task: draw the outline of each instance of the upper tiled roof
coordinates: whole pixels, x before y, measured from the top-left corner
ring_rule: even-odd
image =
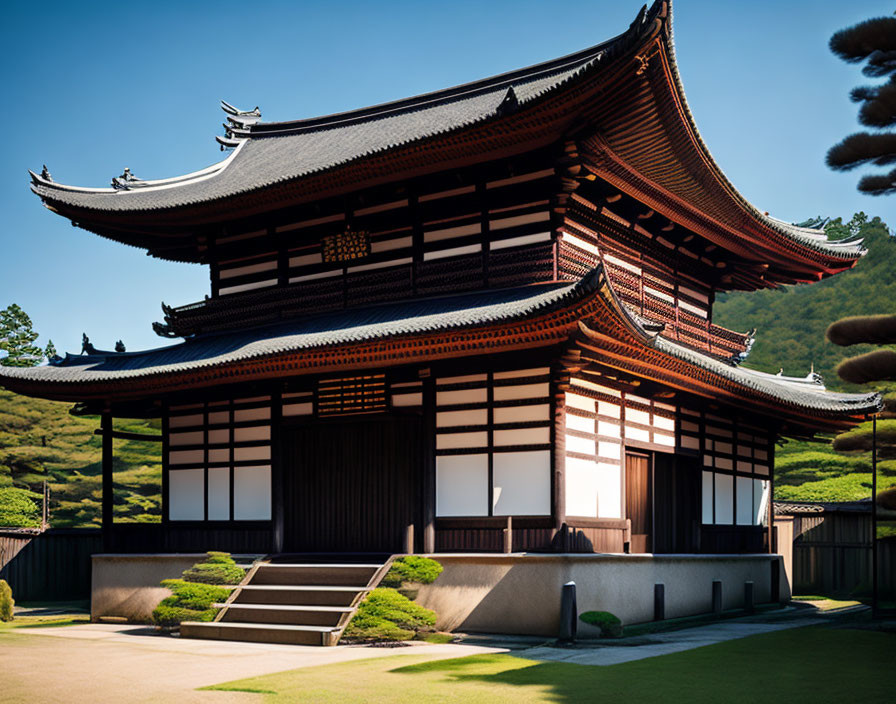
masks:
[[[590,68],[606,63],[617,53],[628,47],[650,23],[662,4],[658,1],[650,11],[643,10],[627,32],[612,39],[574,54],[490,78],[444,90],[354,111],[300,121],[254,124],[236,132],[245,137],[230,157],[219,164],[186,177],[142,182],[133,189],[85,189],[57,184],[32,172],[32,190],[42,198],[71,206],[106,211],[133,211],[165,209],[217,200],[299,178],[403,145],[466,128],[501,116],[508,104],[515,103],[511,109],[519,109],[558,89]]]
[[[91,212],[112,218],[117,214],[168,212],[217,202],[293,182],[441,135],[450,135],[498,119],[508,112],[524,111],[575,82],[593,76],[615,64],[614,59],[646,41],[656,31],[657,19],[665,16],[666,25],[671,27],[671,3],[656,0],[650,9],[643,8],[627,31],[608,41],[564,57],[461,86],[345,113],[297,121],[264,123],[256,115],[242,116],[230,105],[225,105],[232,139],[221,140],[237,147],[227,159],[200,171],[175,178],[124,183],[125,188],[85,188],[63,185],[32,172],[32,191],[85,228],[131,244],[152,249],[147,240],[103,224],[91,225]],[[767,216],[740,195],[716,165],[699,136],[687,105],[675,62],[670,27],[666,41],[671,58],[670,67],[690,127],[708,158],[709,168],[717,171],[731,195],[764,227],[834,260],[853,260],[862,254],[861,242],[829,242],[822,229],[796,226]],[[164,258],[195,260],[176,247],[167,254],[154,252]]]

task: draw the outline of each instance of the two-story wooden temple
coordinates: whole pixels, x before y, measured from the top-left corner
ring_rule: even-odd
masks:
[[[823,231],[771,219],[741,197],[708,153],[688,109],[675,63],[668,2],[658,0],[617,37],[569,56],[461,86],[331,116],[272,123],[226,104],[225,160],[198,172],[163,180],[142,180],[127,171],[108,188],[74,188],[33,172],[32,189],[46,207],[79,227],[167,260],[207,265],[212,289],[204,301],[164,309],[157,333],[178,343],[140,352],[85,351],[37,368],[0,368],[0,384],[13,391],[77,404],[78,413],[102,414],[106,476],[103,518],[110,550],[286,552],[502,551],[509,516],[513,551],[692,553],[768,552],[773,448],[781,434],[804,436],[848,427],[878,409],[878,396],[827,393],[815,378],[793,379],[740,367],[753,338],[712,322],[717,293],[813,282],[851,267],[863,253],[860,242],[829,242]],[[158,417],[163,421],[163,519],[160,525],[112,526],[111,491],[115,417]]]

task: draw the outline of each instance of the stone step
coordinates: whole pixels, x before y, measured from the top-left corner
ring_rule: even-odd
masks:
[[[293,605],[316,606],[352,606],[359,595],[366,590],[361,587],[313,585],[298,586],[290,585],[259,585],[251,584],[242,587],[233,602],[235,604]]]
[[[334,645],[338,629],[330,626],[290,625],[263,623],[232,623],[220,622],[182,622],[180,628],[180,636],[186,638],[193,638],[271,643],[318,646]]]
[[[335,627],[341,624],[342,619],[353,612],[353,608],[349,606],[304,606],[253,604],[230,604],[223,614],[221,621],[227,623],[249,622],[271,624],[322,626],[328,626]],[[220,609],[224,604],[215,604]]]
[[[250,585],[285,585],[366,586],[382,565],[372,564],[304,564],[282,563],[265,563],[259,565],[251,580]]]

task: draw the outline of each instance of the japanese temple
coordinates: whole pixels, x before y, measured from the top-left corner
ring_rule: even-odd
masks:
[[[731,331],[712,322],[716,295],[815,282],[852,267],[864,252],[861,241],[829,241],[823,230],[776,220],[747,202],[727,179],[698,134],[682,89],[673,49],[670,3],[658,0],[614,39],[551,61],[456,87],[335,115],[274,123],[224,102],[225,134],[216,138],[227,158],[201,171],[163,180],[142,180],[128,170],[104,189],[57,184],[46,170],[32,174],[31,188],[47,208],[80,228],[165,259],[208,266],[211,290],[203,301],[162,307],[157,350],[116,352],[86,349],[35,368],[0,367],[0,385],[19,393],[77,404],[76,412],[102,416],[105,538],[108,552],[182,552],[220,549],[246,553],[536,553],[773,554],[771,501],[774,445],[782,435],[803,437],[853,426],[878,409],[878,395],[829,393],[817,377],[793,378],[744,368],[756,331]],[[161,418],[163,517],[156,525],[113,524],[111,487],[115,418]]]

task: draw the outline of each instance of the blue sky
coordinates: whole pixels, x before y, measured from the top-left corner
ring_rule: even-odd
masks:
[[[0,61],[5,117],[5,144],[0,162],[0,205],[4,220],[0,243],[0,309],[15,301],[31,315],[42,344],[52,337],[58,349],[78,352],[83,330],[98,347],[110,348],[119,337],[133,350],[165,344],[149,327],[160,318],[160,301],[177,305],[201,299],[209,291],[206,267],[164,262],[79,229],[46,210],[28,189],[27,168],[38,171],[45,162],[57,182],[104,187],[127,166],[141,178],[162,178],[196,170],[223,158],[212,137],[221,132],[220,98],[247,109],[259,105],[265,120],[282,120],[331,113],[450,86],[556,57],[597,43],[626,29],[640,6],[638,0],[426,2],[157,2],[9,3],[0,30]],[[858,127],[848,91],[862,80],[858,67],[839,62],[826,48],[833,31],[866,18],[892,13],[892,3],[883,1],[753,0],[749,3],[681,0],[675,4],[675,43],[686,94],[703,137],[726,174],[752,203],[778,217],[797,221],[818,214],[848,217],[859,209],[893,223],[896,199],[864,197],[855,191],[856,174],[831,173],[822,163],[827,148]]]

